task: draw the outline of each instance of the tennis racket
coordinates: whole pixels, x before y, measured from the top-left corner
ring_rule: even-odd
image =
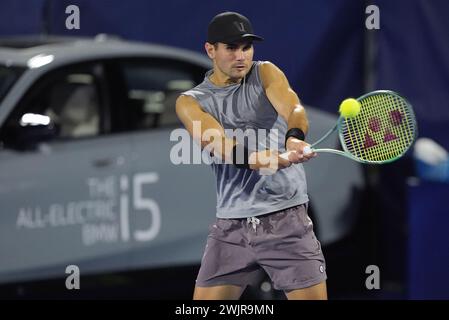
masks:
[[[340,116],[334,127],[327,132],[324,136],[309,147],[304,148],[304,154],[312,152],[337,154],[362,163],[375,164],[381,164],[393,162],[403,156],[411,146],[417,137],[417,124],[413,109],[409,102],[398,94],[392,91],[384,90],[378,90],[366,94],[356,99],[360,102],[361,106],[359,114],[355,117],[347,118]],[[339,150],[326,148],[320,149],[314,148],[320,143],[330,136],[334,131],[338,132],[339,138],[343,151]],[[287,160],[289,152],[280,155]]]

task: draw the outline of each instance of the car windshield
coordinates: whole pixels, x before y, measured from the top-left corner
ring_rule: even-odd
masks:
[[[12,67],[0,66],[0,104],[8,91],[17,80],[24,70],[24,68]]]

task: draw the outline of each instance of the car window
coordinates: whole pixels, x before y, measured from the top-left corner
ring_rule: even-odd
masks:
[[[32,122],[34,118],[37,122],[46,119],[57,128],[55,138],[73,139],[96,136],[100,133],[100,95],[96,72],[94,66],[80,66],[55,71],[38,80],[19,105],[19,111],[7,121],[9,127],[17,125],[37,125]]]
[[[25,69],[23,68],[0,66],[0,103],[8,91],[21,74]]]
[[[48,95],[43,113],[59,126],[59,135],[63,138],[75,138],[98,135],[100,130],[99,119],[99,96],[94,81],[93,75],[86,73],[70,73],[63,77],[61,80],[50,85],[48,89]]]
[[[128,115],[129,122],[128,127],[132,130],[146,129],[166,126],[179,125],[179,120],[176,115],[175,110],[175,103],[177,98],[181,92],[191,89],[200,82],[204,76],[205,69],[191,66],[178,62],[158,60],[158,61],[122,62],[121,67],[126,89],[126,111]]]

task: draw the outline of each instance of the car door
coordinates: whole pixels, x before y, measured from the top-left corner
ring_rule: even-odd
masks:
[[[79,266],[81,274],[124,268],[129,241],[127,236],[129,225],[121,210],[127,204],[128,178],[130,163],[130,138],[124,134],[111,134],[109,129],[108,104],[108,90],[103,79],[103,68],[101,63],[85,63],[54,70],[40,78],[29,90],[2,126],[0,138],[4,146],[0,151],[0,201],[1,205],[0,220],[0,282],[19,281],[45,277],[64,277],[66,266],[72,264]]]
[[[215,184],[212,171],[205,164],[187,165],[173,163],[170,158],[172,148],[177,142],[171,140],[171,135],[183,130],[175,112],[175,102],[180,93],[193,87],[203,80],[206,68],[189,62],[160,58],[117,60],[112,67],[115,71],[116,78],[112,81],[123,89],[123,99],[113,99],[119,102],[116,113],[121,115],[116,126],[130,133],[132,141],[132,151],[133,155],[132,170],[133,174],[130,183],[132,187],[132,196],[129,214],[132,225],[134,246],[132,262],[134,266],[159,266],[191,264],[200,262],[207,234],[207,226],[214,220],[216,203]],[[185,142],[189,144],[192,152],[201,152],[197,146],[193,145],[187,131],[184,131]]]

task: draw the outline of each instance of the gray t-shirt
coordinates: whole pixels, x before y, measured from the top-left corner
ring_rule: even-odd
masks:
[[[259,67],[263,62],[255,61],[249,73],[241,83],[220,87],[216,86],[209,80],[212,70],[208,71],[203,82],[194,88],[181,94],[195,98],[204,111],[212,115],[223,127],[227,136],[237,138],[238,143],[244,143],[251,150],[277,149],[280,153],[285,151],[285,136],[287,129],[287,123],[276,111],[266,96],[259,74]],[[230,164],[226,164],[216,160],[210,164],[216,176],[217,206],[217,218],[242,218],[261,215],[280,210],[304,203],[308,201],[305,173],[302,164],[295,164],[287,168],[279,170],[273,175],[261,175],[258,170],[242,169]],[[257,137],[257,139],[240,139],[240,135],[233,133],[236,128],[247,133],[247,137]]]

